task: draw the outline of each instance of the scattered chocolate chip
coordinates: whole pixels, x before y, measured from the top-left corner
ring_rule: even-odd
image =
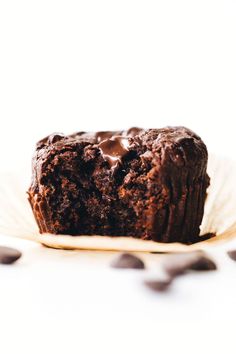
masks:
[[[164,264],[164,269],[166,272],[170,277],[174,277],[183,274],[187,271],[190,270],[194,270],[199,271],[208,270],[208,271],[217,269],[216,264],[210,259],[201,252],[191,252],[193,253],[179,254],[168,256]]]
[[[207,271],[216,270],[217,268],[217,267],[214,261],[209,258],[205,256],[199,256],[199,257],[195,262],[190,265],[189,269],[199,271]]]
[[[172,282],[173,277],[165,280],[147,280],[143,283],[152,290],[160,292],[166,291],[169,287]]]
[[[144,263],[141,259],[136,256],[132,254],[126,253],[119,255],[116,259],[115,258],[111,264],[111,265],[113,268],[140,269],[144,269],[145,267]]]
[[[179,253],[181,254],[176,254],[167,256],[165,261],[163,265],[164,269],[166,272],[170,277],[174,277],[182,274],[186,272],[196,259],[196,253],[186,253],[183,254]]]
[[[13,248],[8,247],[0,246],[0,263],[3,264],[11,264],[13,263],[21,257],[21,252]]]
[[[236,261],[236,250],[231,250],[227,252],[228,256],[233,260]]]

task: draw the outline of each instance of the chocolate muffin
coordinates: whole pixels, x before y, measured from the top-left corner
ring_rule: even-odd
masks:
[[[127,131],[111,131],[92,133],[81,132],[67,136],[60,134],[53,134],[38,142],[35,155],[33,159],[33,171],[32,182],[28,192],[30,203],[41,233],[80,235],[130,236],[147,240],[166,242],[172,242],[176,241],[188,243],[195,242],[198,238],[200,225],[202,220],[206,195],[206,190],[209,184],[209,178],[206,172],[208,155],[206,147],[200,137],[187,128],[181,127],[167,127],[162,129],[153,129],[145,130],[137,128],[132,128]]]

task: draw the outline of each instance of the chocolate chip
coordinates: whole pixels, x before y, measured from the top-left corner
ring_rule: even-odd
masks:
[[[0,246],[0,263],[3,264],[11,264],[13,263],[21,257],[21,252],[13,248],[8,247]]]
[[[111,267],[115,268],[138,269],[144,269],[145,267],[144,263],[141,259],[134,255],[128,253],[124,253],[120,255],[115,259],[113,261],[111,264]]]
[[[165,261],[163,265],[164,269],[166,272],[170,277],[174,277],[182,274],[186,272],[196,259],[196,254],[194,253],[188,253],[184,254],[178,254],[167,256]]]
[[[199,257],[189,268],[189,269],[199,271],[207,271],[216,270],[217,268],[217,267],[214,261],[209,258],[205,256],[199,256]]]
[[[236,261],[236,250],[231,250],[227,252],[228,256],[233,260]]]
[[[210,259],[202,253],[198,252],[191,252],[193,253],[180,254],[168,256],[164,264],[164,269],[169,276],[174,277],[183,274],[187,271],[189,270],[204,271],[208,270],[208,271],[217,269],[216,264]]]
[[[165,280],[147,280],[143,283],[152,290],[160,292],[166,291],[169,287],[172,282],[173,277]]]

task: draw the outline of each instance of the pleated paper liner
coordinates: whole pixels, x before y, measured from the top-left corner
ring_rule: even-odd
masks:
[[[208,168],[208,172],[211,178],[211,184],[208,190],[208,194],[205,206],[204,218],[201,227],[201,235],[212,232],[217,235],[213,238],[196,243],[192,245],[186,245],[179,243],[160,243],[152,241],[146,241],[129,237],[89,236],[78,236],[74,237],[65,235],[61,235],[39,234],[38,229],[28,202],[26,193],[29,183],[29,177],[27,182],[18,175],[13,173],[0,174],[0,233],[37,242],[53,248],[77,250],[81,249],[94,250],[156,252],[182,252],[205,249],[222,242],[226,242],[236,236],[236,163],[210,154]]]

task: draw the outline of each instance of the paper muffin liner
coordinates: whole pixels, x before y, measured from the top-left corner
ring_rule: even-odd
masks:
[[[11,173],[2,173],[0,176],[0,233],[34,241],[45,245],[54,248],[76,250],[80,249],[93,250],[99,250],[157,252],[182,252],[205,249],[214,245],[231,239],[236,236],[236,190],[235,186],[236,178],[236,163],[210,154],[208,166],[208,173],[211,179],[211,184],[209,188],[205,206],[204,216],[201,227],[201,235],[213,232],[216,236],[204,241],[189,245],[178,243],[162,243],[151,241],[146,241],[130,237],[88,236],[76,236],[62,235],[40,234],[27,198],[26,190],[28,189],[29,181],[27,182],[17,174]]]

